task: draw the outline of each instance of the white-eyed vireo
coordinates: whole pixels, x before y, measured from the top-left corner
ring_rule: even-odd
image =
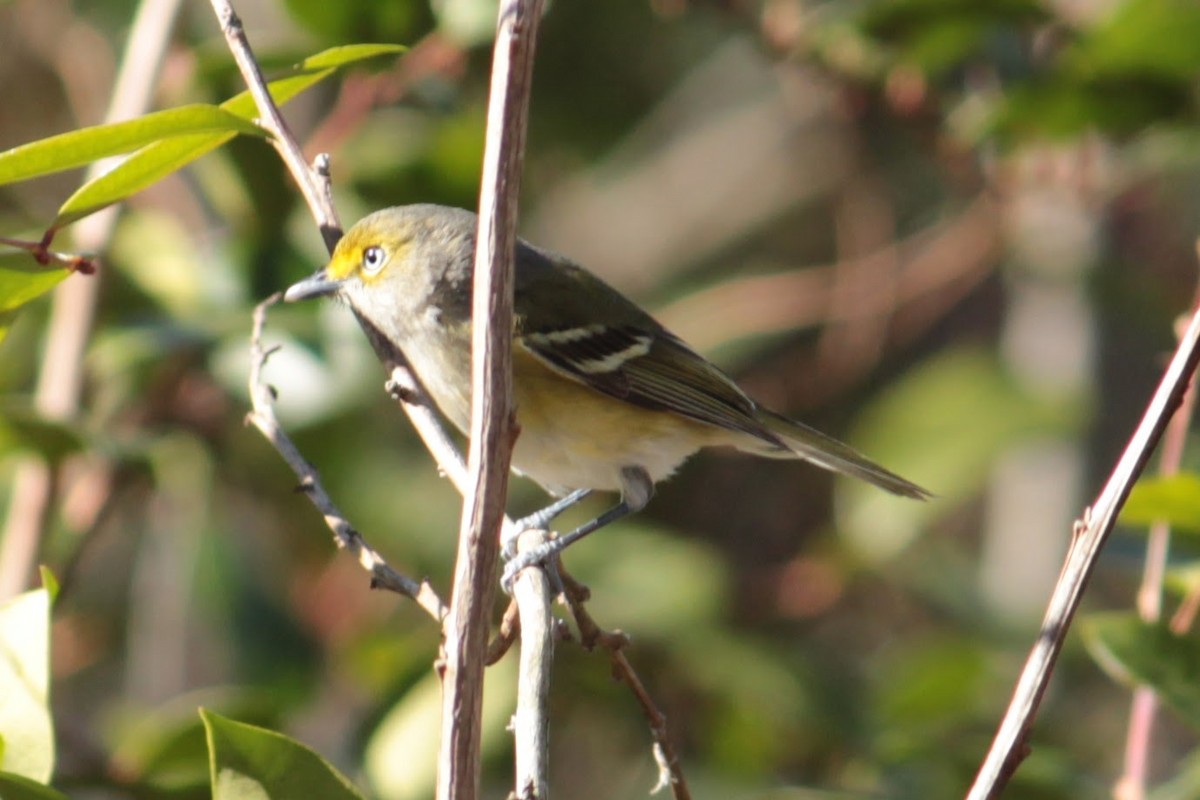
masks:
[[[521,560],[520,567],[555,552],[607,523],[645,506],[656,482],[668,477],[687,457],[702,447],[724,445],[768,457],[803,459],[830,470],[859,478],[893,493],[921,500],[929,496],[924,489],[885,469],[838,440],[756,405],[731,379],[616,290],[570,260],[521,241],[515,251],[513,389],[520,432],[512,458],[513,469],[539,483],[559,500],[524,521],[526,527],[540,527],[592,490],[620,491],[620,504],[552,543],[550,549]],[[439,409],[462,431],[469,429],[471,402],[471,296],[477,217],[468,211],[429,204],[387,208],[363,218],[342,237],[326,267],[286,290],[286,301],[329,295],[348,304],[362,323],[403,352]]]

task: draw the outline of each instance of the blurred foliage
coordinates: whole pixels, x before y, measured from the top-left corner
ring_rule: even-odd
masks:
[[[1104,614],[1095,614],[1081,621],[1081,632],[1085,642],[1095,658],[1114,678],[1130,686],[1143,685],[1152,686],[1164,703],[1180,714],[1194,727],[1200,727],[1200,644],[1195,637],[1175,634],[1165,624],[1148,624],[1133,614],[1125,612],[1111,612]]]
[[[1121,519],[1124,524],[1146,526],[1156,522],[1163,522],[1182,532],[1200,532],[1200,475],[1187,473],[1167,477],[1143,479],[1135,485],[1121,513]]]
[[[1109,469],[1156,381],[1172,323],[1194,293],[1200,174],[1196,105],[1200,9],[1183,0],[1043,4],[1016,0],[652,0],[642,3],[549,3],[538,48],[521,225],[533,237],[584,262],[712,348],[757,399],[841,437],[938,494],[929,504],[904,503],[800,465],[713,454],[689,462],[640,516],[571,549],[566,564],[591,587],[597,621],[632,635],[629,656],[667,717],[697,798],[960,797],[1006,704],[1078,510]],[[0,148],[0,171],[39,162],[0,188],[0,233],[19,250],[0,259],[0,502],[19,509],[11,487],[30,463],[50,465],[58,478],[39,558],[63,578],[51,625],[48,591],[21,595],[0,610],[6,674],[0,677],[0,797],[193,798],[239,796],[429,797],[436,736],[438,631],[412,604],[369,590],[367,576],[338,550],[274,451],[244,424],[250,307],[322,263],[324,245],[269,144],[243,133],[255,113],[205,6],[189,7],[176,26],[149,116],[98,130],[136,3],[0,3]],[[307,155],[331,153],[337,205],[346,223],[381,205],[420,201],[472,206],[477,196],[495,3],[476,0],[252,1],[236,4]],[[318,304],[272,311],[267,344],[283,344],[268,368],[284,423],[356,525],[404,572],[449,586],[459,503],[381,388],[384,376],[345,309]],[[1151,798],[1195,796],[1195,638],[1118,613],[1088,617],[1082,638],[1071,636],[1011,796],[1048,799],[1110,796],[1127,726],[1128,691],[1101,672],[1154,685],[1180,714],[1155,731]],[[602,656],[562,642],[556,660],[552,756],[554,793],[581,800],[643,797],[656,778],[643,717]],[[57,364],[49,290],[62,281],[102,281],[84,368],[82,410],[66,419],[46,414],[36,394],[40,374]],[[34,262],[29,252],[58,223],[54,248],[72,249],[73,220],[120,199],[121,218],[93,277]],[[510,779],[513,656],[489,672],[484,743],[487,793],[500,797]],[[1197,527],[1195,458],[1182,477],[1142,482],[1122,522]],[[1099,567],[1086,603],[1097,609],[1131,607],[1145,539],[1123,536]],[[1181,536],[1167,580],[1170,604],[1200,587],[1194,542]],[[80,191],[78,166],[137,148],[137,153]],[[520,514],[544,502],[537,488],[515,480],[511,509]],[[597,497],[562,522],[566,527],[608,501]]]

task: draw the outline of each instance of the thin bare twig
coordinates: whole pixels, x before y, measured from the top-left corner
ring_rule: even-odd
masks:
[[[1173,412],[1177,409],[1200,359],[1200,309],[1196,309],[1167,369],[1138,426],[1100,494],[1075,524],[1072,538],[1062,573],[1053,591],[1038,638],[1028,657],[1009,706],[968,796],[968,800],[998,797],[1029,749],[1026,740],[1067,631],[1099,553],[1135,480],[1142,470]]]
[[[670,739],[666,717],[657,706],[623,652],[630,640],[620,631],[610,632],[603,630],[590,615],[584,604],[590,596],[589,590],[560,567],[559,572],[564,590],[564,597],[579,629],[582,645],[590,651],[599,645],[608,652],[614,677],[629,687],[647,720],[652,740],[652,754],[659,769],[658,780],[650,793],[654,793],[665,787],[669,787],[675,800],[692,800],[678,755]]]
[[[228,0],[210,0],[219,24],[260,115],[258,123],[272,135],[272,142],[298,186],[316,221],[327,247],[331,250],[342,235],[341,226],[331,200],[327,159],[318,158],[314,167],[307,163],[295,138],[290,132],[270,94],[264,77],[250,47],[241,21]]]
[[[514,599],[506,609],[496,635],[489,644],[486,662],[487,667],[495,664],[506,655],[520,634],[520,624],[519,607]]]
[[[267,309],[281,300],[281,294],[277,293],[256,306],[253,319],[251,365],[248,386],[253,410],[246,415],[246,422],[257,428],[287,462],[300,480],[299,486],[322,514],[333,535],[337,546],[352,553],[371,577],[373,587],[387,589],[412,598],[439,624],[446,616],[447,610],[431,585],[424,580],[418,582],[399,573],[388,565],[383,557],[374,550],[336,507],[321,483],[318,472],[301,454],[279,425],[274,412],[274,390],[264,380],[263,369],[275,350],[263,347],[262,336]]]
[[[479,795],[482,682],[487,650],[487,639],[515,425],[511,395],[512,283],[518,197],[536,35],[542,9],[542,0],[506,0],[500,4],[493,61],[481,186],[479,229],[476,240],[473,309],[472,419],[468,460],[473,490],[465,497],[450,614],[445,626],[445,669],[443,675],[443,711],[436,797],[440,800],[474,800]]]
[[[273,297],[256,307],[252,349],[255,355],[250,382],[254,410],[246,419],[261,431],[302,480],[301,487],[323,514],[339,546],[352,552],[372,576],[373,585],[413,597],[435,620],[443,621],[448,613],[439,597],[425,581],[417,582],[392,570],[337,510],[317,479],[316,472],[279,428],[272,411],[272,390],[262,381],[261,370],[271,352],[263,350],[260,339],[266,311],[279,297]],[[300,148],[270,95],[238,17],[227,0],[211,0],[229,47],[258,106],[261,124],[271,132],[273,143],[303,194],[330,252],[342,232],[332,202],[328,155],[317,156],[312,167],[305,162]],[[446,445],[439,450],[430,449],[444,472],[453,478],[463,471],[459,455],[437,421],[430,401],[419,383],[408,372],[404,356],[379,337],[375,337],[367,335],[395,380],[404,385],[403,406],[426,442],[439,438]]]
[[[67,420],[77,415],[83,380],[83,355],[89,338],[99,291],[99,281],[70,278],[55,291],[45,349],[33,405],[40,414],[50,419]],[[19,463],[12,485],[11,502],[0,543],[0,601],[22,591],[30,578],[47,522],[57,482],[55,470],[41,459],[33,458]],[[111,122],[136,116],[147,110],[181,0],[143,0],[135,17],[105,120]],[[100,251],[109,239],[117,217],[116,205],[80,221],[75,227],[75,243],[85,251]],[[89,180],[107,169],[107,161],[91,165],[85,176]]]

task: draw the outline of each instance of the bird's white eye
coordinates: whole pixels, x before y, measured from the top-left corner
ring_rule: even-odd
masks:
[[[386,254],[384,249],[379,246],[370,246],[363,251],[362,258],[362,268],[368,274],[376,274],[381,270],[386,261]]]

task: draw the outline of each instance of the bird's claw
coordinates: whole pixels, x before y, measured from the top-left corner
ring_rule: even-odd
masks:
[[[536,566],[544,569],[556,594],[562,591],[562,583],[553,557],[557,554],[558,550],[553,540],[522,552],[509,552],[509,542],[504,543],[504,552],[505,562],[501,578],[501,585],[506,594],[511,596],[513,584],[517,576],[527,568]],[[511,537],[511,544],[514,551],[518,535]]]

